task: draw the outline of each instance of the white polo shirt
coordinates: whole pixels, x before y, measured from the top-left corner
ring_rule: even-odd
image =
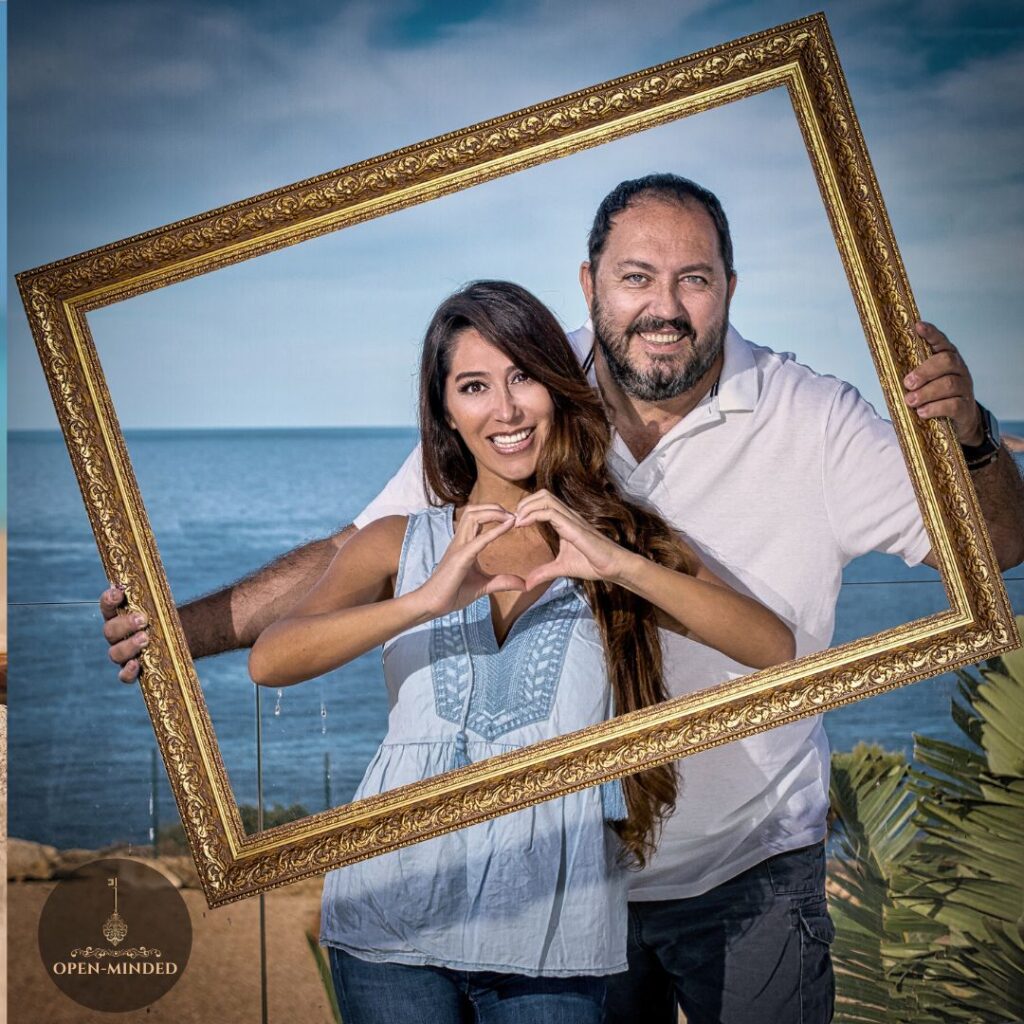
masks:
[[[730,326],[719,384],[638,463],[615,433],[608,465],[625,491],[650,503],[692,544],[709,568],[736,588],[767,604],[795,630],[798,657],[830,646],[843,566],[856,556],[875,550],[899,555],[910,565],[919,563],[930,547],[891,423],[882,419],[851,385],[808,369],[789,355],[750,344]],[[665,824],[656,853],[645,870],[634,875],[631,900],[673,899],[701,894],[772,855],[823,839],[828,802],[829,750],[820,716],[806,719],[684,759],[678,765],[680,781],[676,812]],[[748,668],[699,643],[664,632],[666,685],[673,697],[750,673]],[[358,527],[387,514],[406,514],[425,505],[418,447],[381,493],[355,520]],[[589,354],[593,339],[588,325],[568,336],[582,363]]]

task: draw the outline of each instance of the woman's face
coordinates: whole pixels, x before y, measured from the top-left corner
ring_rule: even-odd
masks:
[[[534,475],[540,453],[551,431],[555,410],[549,391],[515,366],[507,355],[472,328],[465,328],[455,336],[451,352],[449,373],[445,386],[445,402],[449,425],[459,433],[476,462],[478,479],[490,473],[504,481],[521,482]]]

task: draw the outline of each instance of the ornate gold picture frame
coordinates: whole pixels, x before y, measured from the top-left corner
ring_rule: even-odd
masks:
[[[918,315],[824,16],[816,15],[389,153],[21,274],[18,283],[107,574],[125,584],[131,605],[149,617],[151,641],[143,656],[143,693],[208,902],[216,906],[738,738],[997,654],[1019,644],[1009,606],[958,444],[945,421],[918,419],[902,403],[900,381],[925,355],[913,328]],[[510,754],[256,834],[245,835],[85,316],[104,306],[718,106],[781,87],[788,92],[929,533],[949,601],[949,610]]]

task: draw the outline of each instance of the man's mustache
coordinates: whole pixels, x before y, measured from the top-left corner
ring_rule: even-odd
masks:
[[[630,334],[658,331],[668,328],[685,335],[693,336],[695,332],[690,321],[687,317],[682,316],[671,319],[663,319],[648,316],[639,318],[631,324],[629,330]]]

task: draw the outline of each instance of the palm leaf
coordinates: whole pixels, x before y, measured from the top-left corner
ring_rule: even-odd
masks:
[[[920,1002],[942,1021],[1003,1022],[1019,1020],[1024,1003],[1024,808],[1024,658],[988,662],[978,677],[961,671],[959,690],[962,705],[954,702],[953,718],[978,751],[916,737],[915,756],[924,769],[910,771],[907,784],[916,797],[916,823],[926,837],[909,853],[893,877],[892,906],[885,925],[913,932],[915,919],[922,922],[918,935],[928,939],[896,954],[886,945],[882,951],[899,963],[905,982],[919,994]]]
[[[950,710],[967,746],[915,736],[915,765],[907,766],[901,757],[859,745],[852,754],[833,756],[832,804],[835,815],[832,877],[846,894],[832,897],[831,910],[836,924],[837,1022],[865,1024],[924,1022],[1002,1024],[1021,1021],[1024,1004],[1024,651],[988,662],[977,673],[959,672],[958,694]]]
[[[836,1021],[842,1024],[884,1024],[917,1018],[911,1004],[899,1009],[908,999],[887,979],[887,962],[881,949],[886,936],[884,913],[891,904],[888,881],[916,835],[913,796],[905,784],[909,767],[903,755],[887,753],[878,747],[860,744],[849,754],[833,755],[830,794],[835,822],[831,837],[836,855],[832,862],[833,889],[829,908],[837,930],[832,949],[837,981]]]

